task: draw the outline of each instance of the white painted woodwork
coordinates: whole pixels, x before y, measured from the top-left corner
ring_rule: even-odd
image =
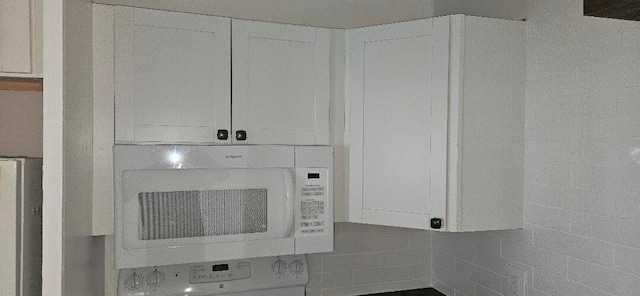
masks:
[[[42,77],[42,0],[0,0],[0,76],[17,77]]]
[[[468,231],[518,228],[522,226],[524,106],[524,24],[517,22],[458,15],[356,29],[347,31],[347,83],[349,166],[348,221],[355,222],[425,229],[430,229],[429,218],[443,218],[445,231]]]
[[[330,72],[331,82],[330,123],[330,135],[331,143],[334,149],[334,222],[346,222],[348,206],[346,205],[345,191],[347,180],[348,151],[348,147],[345,144],[347,137],[345,126],[345,79],[346,47],[345,30],[335,29],[331,31],[331,50],[330,55],[331,63]]]
[[[232,57],[233,89],[232,120],[234,143],[320,145],[329,143],[329,73],[330,33],[328,29],[238,20],[232,20],[233,53]],[[246,141],[236,141],[235,132],[239,130],[244,130],[247,134]]]
[[[62,272],[64,265],[64,231],[63,209],[65,205],[63,176],[64,168],[63,156],[64,138],[63,128],[64,114],[64,37],[64,8],[65,0],[50,0],[43,4],[43,22],[49,24],[43,28],[44,59],[48,61],[43,67],[43,75],[47,77],[43,82],[43,239],[42,296],[63,296],[63,282],[65,278]],[[78,245],[83,245],[81,241],[66,247],[78,250]],[[91,270],[78,268],[79,272],[84,272],[88,274]]]
[[[230,20],[226,18],[124,7],[115,7],[115,124],[116,142],[221,143],[230,142],[217,140],[216,133],[218,129],[230,130]]]
[[[93,235],[106,235],[113,234],[113,198],[114,194],[113,187],[113,158],[114,136],[114,64],[113,60],[114,54],[114,7],[106,5],[93,5],[93,124],[93,216],[92,231]]]
[[[451,19],[461,30],[454,30],[451,38],[460,40],[460,61],[451,69],[452,73],[460,73],[460,92],[457,98],[458,112],[450,112],[451,119],[458,122],[457,140],[452,138],[453,134],[449,134],[449,148],[457,142],[458,150],[457,159],[458,177],[449,179],[449,186],[458,188],[458,196],[448,196],[457,199],[457,225],[448,227],[459,231],[475,231],[495,229],[521,228],[523,212],[524,127],[525,55],[526,34],[524,22],[472,17],[464,17],[458,16]],[[451,160],[449,164],[449,171],[455,162]],[[457,97],[451,96],[450,103]]]
[[[350,196],[362,196],[361,206],[352,210],[361,212],[362,222],[375,224],[382,223],[384,215],[402,213],[424,215],[423,225],[429,220],[429,186],[431,111],[432,69],[432,20],[428,19],[352,30],[348,32],[349,83],[352,120],[351,131],[351,168],[353,182],[357,179],[362,186],[352,186]]]
[[[45,50],[43,108],[44,112],[43,173],[43,283],[42,296],[79,295],[101,295],[94,290],[104,280],[93,275],[96,268],[94,262],[105,255],[93,247],[91,205],[92,183],[92,82],[92,4],[84,0],[46,0],[44,4],[44,38]]]

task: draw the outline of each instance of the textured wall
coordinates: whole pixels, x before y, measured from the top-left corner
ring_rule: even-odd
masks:
[[[0,90],[0,156],[19,156],[42,157],[42,132],[43,128],[42,123],[42,92],[30,91],[16,91]]]
[[[434,285],[447,295],[503,295],[506,290],[506,266],[510,263],[526,270],[526,296],[640,295],[640,120],[640,22],[603,19],[582,16],[582,1],[547,1],[537,0],[528,5],[526,118],[525,131],[525,230],[459,234],[434,233],[433,237]]]
[[[335,249],[333,253],[311,254],[307,255],[310,275],[310,281],[307,287],[307,296],[359,295],[379,292],[431,287],[431,236],[428,231],[350,223],[336,223],[335,228]]]

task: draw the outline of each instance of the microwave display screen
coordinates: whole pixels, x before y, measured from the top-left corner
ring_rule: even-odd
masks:
[[[318,173],[308,173],[308,179],[318,179],[320,178],[320,174]]]
[[[218,265],[213,265],[212,267],[212,271],[216,272],[217,271],[224,271],[229,270],[229,268],[228,264],[222,264]]]
[[[139,213],[138,218],[138,239],[143,240],[153,240],[194,237],[218,236],[239,234],[262,233],[267,232],[267,189],[263,188],[253,189],[196,190],[190,191],[152,192],[143,192],[138,194]]]

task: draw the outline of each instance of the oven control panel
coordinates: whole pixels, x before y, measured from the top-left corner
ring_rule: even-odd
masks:
[[[250,261],[243,260],[230,263],[208,264],[199,264],[191,265],[189,271],[189,282],[193,284],[196,283],[207,283],[223,281],[243,279],[251,277]]]
[[[120,270],[118,285],[118,296],[138,296],[143,295],[147,296],[190,295],[212,295],[238,293],[250,291],[299,286],[303,290],[308,281],[307,263],[305,255],[289,255],[287,256],[268,257],[210,262],[125,269]]]

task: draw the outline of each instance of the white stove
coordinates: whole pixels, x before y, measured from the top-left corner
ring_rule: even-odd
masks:
[[[309,279],[305,255],[291,255],[287,256],[269,257],[175,265],[125,269],[120,270],[118,285],[118,296],[209,296],[213,295],[246,296],[305,296],[305,287]]]

